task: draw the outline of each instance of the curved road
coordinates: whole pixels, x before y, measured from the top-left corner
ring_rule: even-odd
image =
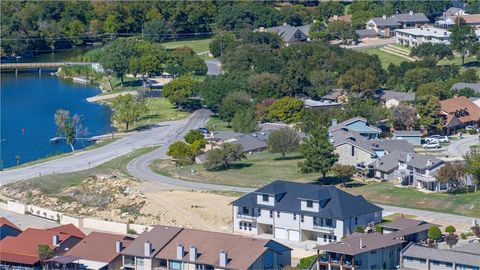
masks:
[[[74,153],[73,155],[63,158],[52,160],[26,167],[2,171],[0,171],[0,185],[33,178],[44,175],[78,171],[88,169],[102,164],[115,158],[129,153],[138,148],[161,145],[167,145],[171,142],[181,139],[186,131],[196,128],[204,124],[211,113],[207,110],[203,109],[197,111],[187,118],[183,120],[163,122],[152,128],[146,130],[134,132],[105,146],[87,151]],[[165,149],[164,146],[159,149]]]
[[[479,136],[477,135],[467,135],[467,136],[461,139],[452,141],[451,142],[447,149],[448,153],[449,156],[452,157],[463,158],[464,155],[469,151],[471,146],[480,143],[479,140]]]

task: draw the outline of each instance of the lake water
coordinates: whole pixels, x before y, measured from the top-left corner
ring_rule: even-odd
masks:
[[[57,135],[54,117],[56,110],[63,109],[70,111],[72,115],[77,114],[83,117],[83,125],[87,130],[86,137],[108,133],[112,131],[110,124],[111,110],[106,106],[87,102],[85,98],[94,96],[100,92],[97,86],[76,84],[69,80],[61,79],[46,72],[40,75],[34,71],[30,73],[19,73],[17,77],[11,73],[2,73],[0,93],[1,98],[0,103],[1,112],[0,123],[1,128],[0,139],[0,150],[4,168],[17,165],[17,154],[20,158],[20,164],[56,154],[70,151],[70,147],[64,142],[51,144],[49,140]],[[88,144],[80,141],[75,143],[75,148],[82,148]]]

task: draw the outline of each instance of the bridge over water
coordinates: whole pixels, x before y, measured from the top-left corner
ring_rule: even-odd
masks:
[[[18,70],[25,69],[38,69],[38,72],[41,73],[42,69],[57,69],[63,66],[74,65],[92,65],[96,63],[88,62],[71,62],[65,61],[63,62],[26,62],[4,63],[0,63],[0,72],[14,71],[16,75],[18,71]]]

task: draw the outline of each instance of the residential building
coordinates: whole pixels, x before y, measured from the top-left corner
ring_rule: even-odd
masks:
[[[76,258],[75,261],[79,269],[106,270],[114,270],[119,269],[123,266],[122,257],[120,252],[130,244],[135,239],[128,236],[108,233],[96,232],[92,232],[81,241],[68,251],[66,252],[65,256],[71,256]]]
[[[344,89],[340,89],[340,88],[338,89],[334,89],[330,91],[326,94],[321,97],[322,100],[328,100],[333,102],[342,103],[345,101],[346,97]]]
[[[38,245],[47,245],[54,250],[54,256],[60,256],[64,255],[66,251],[70,249],[82,240],[85,236],[80,230],[73,225],[70,224],[43,230],[31,228],[27,229],[17,236],[8,236],[0,241],[0,266],[17,267],[26,267],[32,269],[41,269],[40,259],[37,252]]]
[[[0,217],[0,240],[4,239],[5,237],[10,236],[14,237],[18,235],[23,231],[5,217]]]
[[[284,266],[291,266],[291,249],[275,241],[266,239],[257,239],[244,236],[175,227],[155,226],[152,230],[141,234],[127,247],[122,251],[123,257],[123,269],[147,270],[160,269],[245,269],[280,269]]]
[[[255,191],[245,195],[233,202],[233,232],[240,232],[252,235],[268,235],[278,239],[284,239],[297,242],[309,240],[323,244],[335,242],[351,234],[356,226],[365,226],[370,223],[380,222],[382,218],[382,208],[368,202],[361,196],[355,196],[331,186],[325,186],[313,184],[304,184],[277,180]]]
[[[444,128],[446,133],[450,133],[463,128],[467,126],[477,126],[480,120],[480,108],[476,105],[469,99],[463,96],[460,96],[440,101],[441,107],[441,115],[444,119]]]
[[[389,235],[385,235],[376,233],[355,233],[339,242],[317,247],[322,254],[319,259],[319,269],[324,270],[336,269],[353,270],[388,269],[396,269],[400,262],[400,252],[405,241],[403,240],[394,238]]]
[[[307,99],[303,99],[304,105],[307,108],[317,110],[339,109],[343,107],[342,103],[334,102],[336,101],[326,100],[317,100]]]
[[[404,152],[399,154],[398,164],[398,168],[393,174],[398,177],[401,184],[406,185],[413,186],[421,190],[437,192],[448,190],[448,184],[439,182],[435,176],[439,169],[445,163],[441,160],[431,155],[422,155],[411,152]]]
[[[467,14],[463,15],[457,16],[452,16],[448,18],[442,23],[438,22],[441,26],[448,28],[452,27],[457,21],[458,20],[464,20],[466,24],[475,28],[480,28],[480,14]]]
[[[433,270],[442,270],[446,269],[459,270],[480,270],[480,243],[473,242],[450,249],[441,249],[429,247],[413,243],[408,244],[400,253],[401,258],[400,261],[400,265],[401,269],[415,269],[422,270],[426,269]]]
[[[377,39],[378,37],[378,33],[373,29],[356,29],[355,32],[359,39],[362,40]]]
[[[382,228],[382,234],[387,234],[391,237],[407,241],[408,242],[414,242],[418,243],[427,240],[428,236],[428,229],[435,225],[424,221],[406,218],[401,217],[387,223],[383,223],[379,226]]]
[[[464,9],[457,7],[450,7],[437,19],[441,20],[445,20],[449,18],[449,17],[456,16],[460,16],[465,15],[467,14]]]
[[[395,39],[397,44],[412,47],[416,47],[421,44],[425,43],[438,44],[442,44],[449,45],[451,32],[444,29],[439,28],[427,27],[420,27],[422,28],[399,29],[395,29]]]
[[[413,92],[404,92],[389,90],[381,90],[376,92],[376,95],[381,102],[383,103],[386,108],[391,108],[400,105],[400,103],[405,102],[414,101],[415,99],[415,93]]]
[[[393,139],[397,139],[404,140],[408,141],[410,144],[415,145],[421,145],[421,143],[422,133],[419,131],[411,131],[399,130],[395,130],[393,134]]]
[[[310,25],[306,25],[297,27],[286,24],[279,26],[271,27],[267,28],[261,27],[255,30],[255,32],[265,32],[276,33],[280,35],[286,46],[288,46],[295,43],[304,42],[308,40]]]
[[[385,15],[381,17],[376,17],[369,20],[366,25],[366,30],[374,30],[378,36],[383,37],[393,37],[395,29],[406,28],[414,28],[419,27],[429,22],[428,18],[422,13],[415,13],[411,11],[409,13],[395,14],[389,17]]]
[[[366,119],[362,117],[355,117],[339,123],[334,119],[332,122],[332,126],[327,130],[330,134],[335,131],[342,129],[346,129],[354,131],[358,133],[362,136],[368,139],[375,139],[379,137],[381,133],[381,129],[370,125]]]

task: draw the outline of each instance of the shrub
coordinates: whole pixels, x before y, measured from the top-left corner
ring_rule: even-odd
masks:
[[[467,238],[466,234],[462,232],[460,235],[460,237],[462,240],[466,240]]]
[[[381,226],[379,225],[381,224],[376,224],[375,227],[375,232],[382,233],[383,230]]]
[[[316,255],[313,255],[308,257],[302,258],[301,258],[297,266],[297,269],[307,269],[313,264],[316,259]]]
[[[445,232],[451,234],[455,233],[456,231],[455,227],[451,225],[450,225],[446,227]]]
[[[428,237],[433,240],[439,240],[442,236],[442,234],[438,226],[433,226],[429,228],[428,233]]]
[[[138,235],[137,231],[133,229],[129,228],[127,230],[127,234],[133,234]]]
[[[365,232],[365,228],[362,226],[359,225],[355,227],[354,231],[358,233],[363,233]]]

